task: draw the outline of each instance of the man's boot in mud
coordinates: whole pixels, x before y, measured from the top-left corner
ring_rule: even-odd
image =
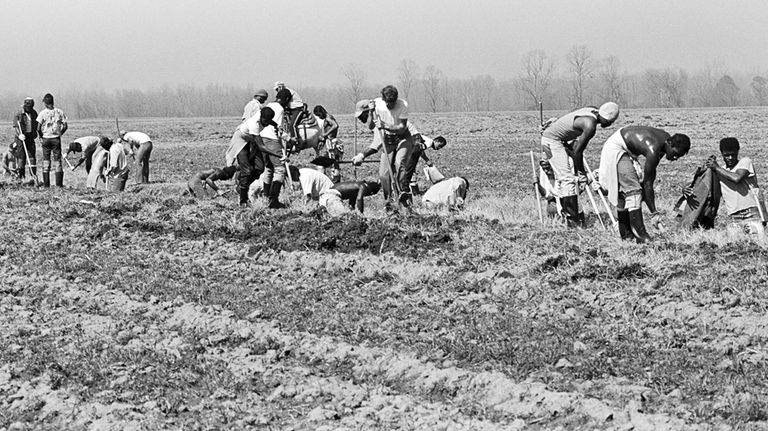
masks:
[[[641,243],[650,242],[651,238],[647,232],[644,223],[641,209],[636,209],[628,212],[629,220],[631,229],[636,239],[637,243]]]
[[[58,187],[62,187],[63,189],[63,179],[64,173],[62,172],[55,172],[55,176],[54,174],[55,180],[55,185]]]
[[[247,188],[241,188],[237,191],[239,191],[239,196],[240,206],[242,207],[246,207],[249,205],[248,190]]]
[[[620,236],[622,240],[630,240],[635,238],[631,228],[630,221],[629,212],[626,210],[617,210],[617,217],[618,225]]]
[[[42,174],[43,182],[43,186],[47,188],[48,187],[50,187],[50,174],[47,172],[43,172]]]
[[[582,226],[579,222],[578,200],[578,196],[566,196],[561,198],[562,213],[566,221],[568,227],[571,228]]]
[[[263,183],[263,187],[262,189],[261,196],[268,199],[270,195],[270,191],[272,183]]]
[[[273,181],[270,188],[269,195],[269,209],[279,209],[287,207],[283,203],[279,202],[279,195],[283,185],[282,181]]]
[[[402,192],[398,199],[398,203],[401,209],[407,214],[411,214],[412,212],[411,205],[412,207],[412,195],[407,192]]]

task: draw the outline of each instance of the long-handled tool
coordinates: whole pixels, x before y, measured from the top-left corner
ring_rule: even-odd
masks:
[[[539,189],[538,181],[538,177],[536,167],[533,150],[530,151],[530,156],[532,167],[532,172],[534,181],[533,185],[536,199],[535,202],[538,212],[539,220],[541,224],[544,224],[543,212],[541,206],[541,195]]]
[[[764,213],[763,204],[759,196],[759,190],[756,190],[748,181],[747,183],[751,193],[752,194],[757,206],[760,218],[762,223],[766,223],[766,218]],[[753,165],[753,170],[756,179],[756,171]]]
[[[104,168],[103,173],[105,181],[105,190],[108,191],[110,190],[110,173],[109,175],[110,167],[110,154],[108,150],[106,150],[107,152],[105,158],[106,162],[106,166]]]
[[[593,209],[601,225],[603,230],[607,230],[606,229],[605,223],[604,223],[600,214],[599,209],[594,198],[592,191],[589,185],[588,184],[585,188]]]
[[[284,162],[285,167],[287,175],[289,180],[290,188],[290,189],[293,194],[294,189],[293,180],[288,161],[285,148],[283,148],[282,151],[283,157],[285,161]]]
[[[351,160],[336,160],[332,158],[324,156],[319,156],[309,162],[311,164],[324,167],[328,167],[332,166],[336,163],[345,164],[350,164],[354,162]],[[380,163],[380,160],[363,160],[362,163]]]
[[[39,187],[39,181],[36,174],[34,173],[33,168],[37,168],[36,163],[31,165],[29,153],[25,141],[22,141],[21,144],[24,149],[25,154],[26,158],[27,167],[29,170],[30,175],[33,179],[36,187]],[[21,127],[20,122],[17,121],[17,124],[21,135],[23,132]]]
[[[354,131],[353,150],[353,154],[357,155],[357,146],[358,124],[358,119],[356,116],[354,119],[353,117],[354,127]],[[353,168],[354,178],[357,179],[357,166],[353,166]]]
[[[377,128],[380,136],[382,147],[381,149],[386,158],[387,163],[386,163],[391,182],[393,186],[393,190],[396,191],[398,199],[400,198],[401,192],[399,185],[394,175],[394,170],[392,166],[396,158],[396,154],[397,146],[395,146],[395,152],[391,161],[390,162],[389,154],[390,154],[387,150],[387,145],[386,145],[384,132],[381,128]],[[377,123],[381,124],[381,119],[376,113]]]
[[[610,219],[612,229],[615,230],[617,226],[617,222],[613,215],[612,211],[605,197],[602,193],[598,193],[605,209]],[[595,181],[594,175],[590,168],[586,159],[584,159],[584,165],[587,171],[587,174],[591,181]]]

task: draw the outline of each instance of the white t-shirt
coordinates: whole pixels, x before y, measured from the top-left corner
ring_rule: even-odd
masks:
[[[90,147],[94,147],[99,144],[100,140],[99,136],[84,136],[86,137],[81,137],[74,140],[73,142],[76,142],[80,144],[83,152],[85,152]]]
[[[146,133],[140,132],[135,131],[133,132],[126,132],[122,139],[130,144],[135,145],[140,145],[146,143],[151,142],[150,138]]]
[[[333,187],[333,182],[324,174],[315,169],[303,168],[298,170],[300,174],[299,179],[302,189],[304,195],[310,195],[312,200],[318,200],[320,195]]]
[[[245,105],[243,115],[243,120],[247,120],[259,112],[262,106],[260,102],[255,99],[253,99]]]
[[[462,195],[465,195],[466,191],[466,184],[465,180],[459,177],[455,177],[441,181],[434,185],[427,190],[423,196],[422,200],[424,203],[428,203],[436,205],[454,205],[463,201]]]
[[[756,194],[759,190],[753,164],[750,158],[744,157],[731,169],[724,168],[732,173],[743,168],[749,172],[748,176],[740,183],[735,183],[720,177],[721,193],[726,210],[729,215],[745,209],[758,206],[750,186]]]
[[[114,169],[111,174],[115,177],[123,173],[127,170],[128,166],[127,161],[125,155],[125,149],[123,145],[117,142],[112,144],[109,151],[109,169]]]
[[[278,126],[282,126],[284,110],[280,104],[276,102],[270,102],[265,106],[272,109],[275,114],[273,120]],[[278,139],[277,132],[274,127],[265,127],[260,131],[259,135],[265,138],[274,139],[274,140]]]
[[[263,128],[260,121],[260,111],[257,111],[255,114],[241,123],[240,128],[240,133],[247,134],[253,136],[259,136]]]
[[[394,107],[391,110],[387,108],[386,104],[381,97],[374,99],[375,107],[374,112],[385,126],[390,127],[400,124],[401,120],[408,120],[408,105],[406,101],[402,99],[397,100]],[[370,148],[378,149],[382,146],[381,135],[388,133],[374,129],[374,138]]]
[[[67,124],[67,119],[63,112],[58,108],[54,108],[52,109],[45,108],[39,113],[37,118],[42,134],[42,138],[56,138],[61,136],[65,124]]]

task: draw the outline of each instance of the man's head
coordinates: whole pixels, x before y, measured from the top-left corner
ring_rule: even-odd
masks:
[[[617,104],[613,102],[607,102],[600,106],[598,113],[598,120],[599,124],[603,127],[608,127],[615,122],[619,115],[619,108]]]
[[[99,142],[99,144],[103,149],[108,151],[111,147],[113,145],[113,141],[109,138],[105,136],[101,136]]]
[[[720,140],[719,147],[725,164],[728,169],[732,168],[737,164],[739,160],[738,155],[740,149],[740,145],[738,140],[734,137],[727,137]]]
[[[671,161],[676,160],[685,155],[690,149],[690,140],[688,136],[683,134],[675,134],[667,140],[665,144],[665,148],[666,158]]]
[[[280,81],[276,81],[274,85],[274,90],[277,91],[281,90],[285,88],[285,86],[284,82]]]
[[[285,107],[288,106],[292,98],[292,96],[290,90],[289,90],[285,88],[278,90],[276,96],[276,100],[280,105]]]
[[[398,99],[398,90],[392,85],[386,85],[381,91],[382,98],[386,104],[388,109],[392,109],[395,105]]]
[[[324,119],[327,117],[327,112],[325,108],[321,105],[316,105],[313,109],[313,114],[319,118]]]
[[[366,123],[368,119],[369,108],[370,100],[361,100],[356,103],[355,108],[355,118],[358,118],[361,122]]]
[[[32,110],[34,107],[34,101],[32,97],[26,97],[24,100],[23,105],[23,109],[28,112]]]
[[[274,120],[275,113],[273,109],[269,107],[263,107],[260,112],[260,117],[259,121],[262,126],[275,125]]]
[[[72,141],[74,142],[70,142],[67,153],[67,155],[74,152],[74,153],[83,152],[82,147],[80,143],[78,142]]]
[[[254,94],[254,99],[255,99],[259,101],[259,103],[264,104],[268,98],[268,94],[266,90],[264,89],[258,89]]]
[[[364,195],[367,196],[371,196],[377,194],[380,190],[381,186],[380,182],[376,181],[377,182],[371,181],[363,181]]]
[[[45,94],[42,100],[46,107],[52,107],[54,104],[54,98],[50,93],[46,93],[48,94]]]
[[[434,143],[434,148],[435,150],[439,150],[446,146],[447,142],[445,138],[441,136],[439,136],[433,139]]]

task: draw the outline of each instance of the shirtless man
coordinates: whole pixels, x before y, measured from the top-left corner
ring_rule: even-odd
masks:
[[[352,210],[357,210],[362,215],[364,211],[364,197],[374,195],[378,193],[381,187],[379,182],[365,181],[337,182],[332,188],[321,195],[319,201],[319,205],[326,208],[328,212],[331,216],[337,216],[347,212],[349,210],[342,202],[346,200]]]
[[[593,107],[585,107],[567,114],[546,125],[541,138],[542,151],[548,159],[555,173],[556,187],[561,199],[562,211],[568,225],[572,227],[578,225],[583,218],[578,211],[578,184],[587,182],[586,172],[583,161],[583,154],[590,140],[595,134],[598,125],[604,128],[609,127],[618,118],[619,108],[617,104],[612,102],[607,102],[599,108]],[[574,141],[572,146],[568,143]]]
[[[629,126],[618,129],[605,143],[601,153],[599,172],[599,182],[612,204],[617,207],[617,217],[621,239],[630,239],[635,238],[638,244],[652,240],[645,229],[640,203],[645,203],[651,213],[653,224],[659,224],[662,215],[656,209],[654,185],[658,165],[662,158],[673,161],[685,155],[690,150],[690,139],[685,134],[675,134],[671,136],[663,130],[646,126]],[[644,157],[642,168],[637,160],[640,155]]]
[[[187,183],[189,194],[194,197],[201,197],[206,196],[205,191],[207,186],[219,196],[225,195],[225,192],[221,191],[214,181],[220,180],[230,180],[238,170],[237,166],[232,165],[224,168],[212,168],[199,171],[190,178]]]

